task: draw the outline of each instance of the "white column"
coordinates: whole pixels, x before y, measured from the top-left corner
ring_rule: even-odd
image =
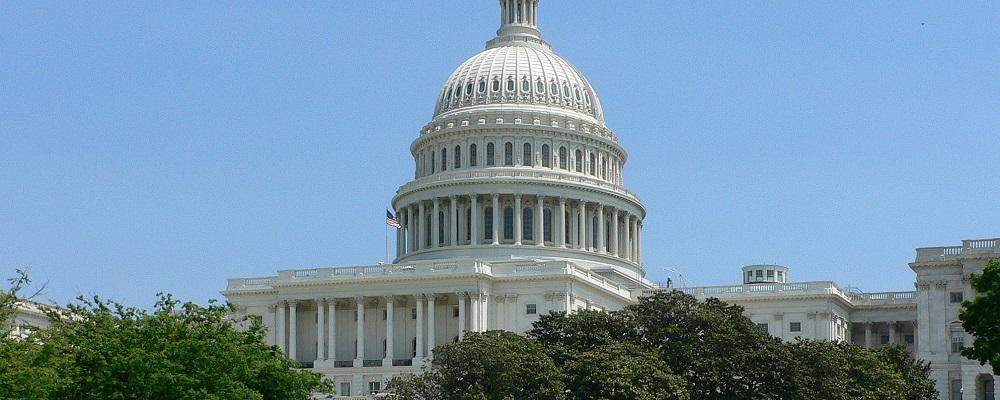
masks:
[[[523,227],[521,203],[522,195],[520,194],[515,194],[515,199],[513,215],[514,219],[514,237],[515,245],[522,245],[522,231]]]
[[[537,198],[536,211],[535,233],[536,246],[544,246],[544,222],[545,224],[544,215],[544,196],[538,194]]]
[[[288,357],[293,360],[297,360],[297,300],[289,300],[289,344]]]
[[[489,319],[489,315],[488,311],[489,301],[490,295],[483,294],[481,295],[480,308],[481,306],[480,315],[481,320],[480,327],[480,332],[486,332],[490,328]]]
[[[386,302],[386,335],[385,355],[383,361],[383,367],[391,367],[394,356],[394,299],[392,295],[385,296]]]
[[[432,241],[431,248],[439,247],[442,239],[440,236],[440,200],[437,198],[433,198],[433,209],[431,219],[432,232],[431,233]]]
[[[404,253],[405,245],[405,235],[403,229],[397,228],[396,231],[396,256],[397,258],[401,257]],[[403,219],[402,214],[398,209],[395,213],[398,222],[402,225]]]
[[[328,299],[327,306],[329,310],[328,315],[328,334],[327,338],[328,342],[328,350],[327,354],[328,360],[336,362],[336,299]]]
[[[587,234],[587,228],[586,230],[587,222],[586,209],[587,205],[586,201],[581,199],[579,203],[578,242],[578,248],[581,249],[586,250],[590,247],[588,245]]]
[[[415,236],[417,239],[417,244],[416,249],[423,249],[427,248],[426,227],[426,208],[424,202],[420,201],[418,205],[418,217],[415,226],[417,227]]]
[[[471,306],[471,324],[470,331],[475,332],[479,332],[480,324],[480,295],[477,291],[469,294]]]
[[[605,228],[606,224],[604,220],[604,204],[599,204],[597,208],[597,223],[598,245],[598,253],[606,253],[606,241]]]
[[[641,221],[639,221],[637,216],[636,228],[637,226],[636,237],[636,249],[637,247],[636,256],[636,261],[641,267],[642,263],[642,232],[643,226]]]
[[[565,236],[566,229],[566,225],[567,221],[565,220],[566,204],[565,198],[561,197],[557,200],[559,205],[557,211],[558,215],[554,216],[559,222],[558,226],[558,231],[554,233],[554,238],[558,238],[556,245],[562,248],[565,248],[567,239]]]
[[[896,321],[890,321],[888,322],[888,326],[889,344],[891,345],[896,343]]]
[[[500,220],[500,213],[499,194],[494,193],[492,196],[492,212],[493,216],[492,231],[493,236],[492,245],[499,245],[499,236],[500,232],[499,228],[502,223]]]
[[[460,341],[463,337],[466,330],[466,303],[467,301],[465,292],[457,292],[459,312],[458,331],[458,335]]]
[[[470,234],[470,243],[474,246],[479,244],[479,235],[482,234],[479,224],[479,213],[480,213],[477,202],[478,197],[475,193],[470,196],[470,219],[471,217],[470,226],[471,231]]]
[[[325,351],[326,347],[324,342],[325,322],[325,299],[319,298],[315,300],[317,307],[317,337],[317,350],[316,363],[326,360]]]
[[[615,209],[612,211],[611,232],[611,253],[615,256],[619,256],[619,226],[618,228],[619,220],[619,210]]]
[[[285,301],[279,301],[276,307],[277,307],[276,341],[277,346],[282,350],[283,354],[288,355],[288,352],[286,344],[286,305]]]
[[[423,360],[424,356],[424,301],[422,293],[414,296],[416,305],[416,341],[415,358],[413,364],[416,365]]]
[[[407,208],[406,219],[407,236],[408,246],[407,251],[408,253],[416,251],[415,243],[416,231],[414,220],[414,208],[411,204],[411,206]]]
[[[356,357],[354,361],[354,367],[362,367],[365,358],[364,345],[365,339],[364,328],[365,318],[364,297],[359,295],[356,299],[357,322],[356,327]]]
[[[632,251],[631,246],[632,246],[631,231],[631,217],[627,212],[624,217],[624,227],[623,225],[624,233],[624,251],[623,258],[631,260]]]
[[[458,246],[459,242],[459,208],[458,206],[457,197],[453,195],[450,198],[450,208],[452,217],[450,222],[451,228],[450,230],[451,234],[451,246]]]
[[[426,295],[428,304],[427,311],[427,335],[426,339],[427,343],[427,357],[433,357],[433,349],[436,345],[435,318],[436,311],[435,296],[434,292]]]
[[[508,312],[510,320],[509,328],[513,332],[518,332],[519,328],[518,327],[519,314],[517,304],[517,294],[509,294],[507,297]]]

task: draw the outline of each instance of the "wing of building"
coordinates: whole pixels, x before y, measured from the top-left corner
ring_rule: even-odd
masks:
[[[459,65],[439,90],[434,114],[410,146],[414,164],[414,179],[399,188],[392,201],[397,223],[396,257],[392,264],[282,270],[276,276],[231,279],[223,294],[247,315],[259,318],[269,329],[267,340],[284,350],[289,357],[333,379],[339,396],[361,396],[381,391],[388,380],[395,375],[418,372],[437,344],[460,340],[463,332],[493,330],[526,331],[540,315],[552,311],[572,312],[579,309],[618,310],[657,288],[644,277],[641,236],[646,210],[638,196],[625,187],[622,173],[628,155],[606,123],[597,91],[576,67],[555,53],[538,30],[538,0],[500,0],[500,29],[482,51]],[[965,278],[980,262],[966,251],[930,261],[919,257],[912,268],[935,278],[919,278],[919,292],[867,294],[849,292],[830,282],[787,283],[787,269],[776,267],[749,268],[743,285],[683,289],[700,297],[718,297],[743,305],[762,328],[778,336],[860,341],[870,346],[896,342],[907,343],[917,354],[935,362],[935,377],[943,394],[957,381],[968,391],[984,370],[955,355],[949,341],[955,334],[957,305],[948,302],[951,291],[970,296]]]
[[[33,301],[24,300],[17,302],[14,306],[14,314],[11,320],[5,322],[7,328],[10,328],[10,336],[17,338],[22,338],[26,337],[34,330],[40,328],[46,328],[50,326],[49,318],[46,314],[47,310],[57,309],[56,307]]]

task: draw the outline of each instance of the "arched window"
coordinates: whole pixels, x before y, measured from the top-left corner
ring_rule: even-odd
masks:
[[[559,168],[565,170],[568,168],[567,157],[567,151],[566,147],[562,146],[560,146],[559,151]]]
[[[553,97],[557,97],[559,93],[559,89],[557,83],[554,81],[552,81],[550,87],[550,93]]]
[[[532,148],[530,143],[523,143],[523,156],[522,165],[529,166],[533,166],[533,155]]]
[[[487,146],[487,166],[494,166],[495,164],[495,147],[494,143],[488,143]]]
[[[446,235],[445,236],[446,228],[445,219],[445,215],[444,211],[439,211],[438,216],[438,245],[442,245],[445,243],[445,239]]]
[[[507,142],[504,147],[505,147],[504,152],[505,152],[504,157],[504,166],[513,166],[513,143]]]
[[[465,92],[466,96],[470,95],[472,94],[473,86],[473,85],[470,81],[466,86]]]
[[[493,93],[501,91],[500,90],[500,83],[499,78],[494,78],[492,82],[491,88]]]
[[[553,241],[552,232],[553,221],[551,209],[543,209],[543,215],[544,213],[543,222],[543,240],[551,242]]]
[[[533,220],[532,220],[534,213],[533,208],[529,207],[525,207],[522,211],[522,236],[523,240],[534,240],[533,235]]]
[[[577,101],[581,101],[582,100],[581,95],[579,88],[575,88],[574,90],[575,94],[575,97]]]
[[[596,249],[598,246],[598,233],[596,228],[598,227],[598,220],[596,214],[592,219],[589,231],[590,235],[591,243],[590,247]]]
[[[590,153],[589,156],[590,165],[588,166],[590,167],[589,172],[590,174],[595,176],[597,175],[596,162],[596,157],[594,153]]]
[[[509,93],[510,92],[514,91],[516,87],[515,84],[514,78],[510,77],[509,77],[507,81],[506,89]]]
[[[470,145],[469,152],[469,166],[471,167],[475,167],[479,164],[478,163],[477,145],[474,143]]]
[[[461,87],[459,84],[455,84],[457,85],[454,88],[454,100],[459,100],[461,96]]]
[[[564,234],[563,238],[563,242],[568,244],[571,240],[571,235],[570,230],[572,221],[570,215],[569,211],[566,211],[563,216],[565,223],[563,224],[565,228],[563,234]]]
[[[435,152],[432,151],[431,154],[431,172],[432,174],[436,172],[436,163]]]
[[[530,82],[526,78],[522,80],[522,89],[521,87],[522,92],[527,93],[531,92],[531,87]]]
[[[493,240],[493,223],[494,225],[493,216],[493,207],[484,207],[484,236],[486,240]]]
[[[454,151],[454,168],[459,169],[457,168],[461,168],[461,146],[455,146]]]
[[[448,166],[447,159],[447,149],[442,149],[441,154],[441,170],[442,172],[447,170]]]
[[[540,79],[539,78],[536,82],[536,92],[540,94],[544,94],[545,92],[544,82]]]
[[[478,93],[482,94],[485,93],[486,89],[486,83],[484,80],[480,80],[478,84]]]
[[[575,171],[578,172],[582,173],[583,165],[583,160],[582,151],[578,149],[578,150],[575,151]]]
[[[513,240],[514,234],[514,230],[513,213],[514,211],[512,207],[507,207],[503,209],[504,213],[503,220],[504,225],[503,240]]]
[[[570,91],[569,85],[565,83],[563,85],[563,93],[562,91],[563,96],[568,98],[571,96]]]
[[[607,159],[605,155],[601,155],[601,167],[602,179],[607,179],[607,174],[608,170],[607,165]]]
[[[551,154],[549,145],[543,144],[541,149],[542,155],[541,153],[542,161],[542,166],[547,168],[551,167]]]
[[[611,225],[610,221],[605,220],[607,221],[604,222],[605,226],[604,230],[605,234],[605,240],[604,242],[606,246],[610,247],[611,243],[612,243],[611,238]],[[607,250],[611,250],[610,248]]]
[[[431,237],[432,229],[432,218],[431,213],[427,213],[425,218],[425,222],[424,226],[425,234],[424,238],[425,243],[425,247],[430,247],[432,243]]]

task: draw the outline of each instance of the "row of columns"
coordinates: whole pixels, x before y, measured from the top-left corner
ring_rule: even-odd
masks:
[[[452,196],[432,199],[401,207],[396,213],[404,228],[397,230],[397,257],[418,251],[442,247],[468,245],[472,246],[510,244],[522,246],[525,242],[523,212],[526,197],[533,201],[532,236],[533,245],[576,249],[601,253],[623,258],[638,264],[642,264],[641,249],[642,222],[639,217],[626,211],[582,199],[576,200],[559,197],[548,198],[543,195],[507,195],[501,205],[501,195],[495,193],[489,195],[484,205],[479,202],[479,195]],[[511,206],[513,210],[513,237],[507,240],[501,237],[503,222],[502,206]],[[548,244],[544,237],[545,228],[544,205],[547,199],[551,202],[551,240]],[[486,233],[486,207],[491,207],[491,231]],[[606,225],[611,229],[610,235],[605,231]],[[473,210],[466,218],[466,210]],[[596,216],[597,224],[591,223]],[[428,238],[428,215],[430,222]],[[442,218],[445,225],[442,230]]]
[[[336,339],[338,334],[344,334],[337,328],[336,317],[338,298],[318,298],[312,300],[316,305],[316,350],[316,362],[337,362]],[[431,356],[430,352],[435,346],[435,313],[427,311],[435,310],[438,293],[409,295],[415,299],[416,317],[415,347],[414,365]],[[290,359],[297,359],[298,346],[297,317],[298,305],[302,300],[281,300],[275,306],[276,323],[275,328],[275,342]],[[486,330],[488,318],[488,296],[481,293],[458,292],[458,336],[460,341],[466,331],[481,332]],[[392,366],[395,346],[395,304],[400,296],[392,295],[378,296],[384,299],[386,307],[385,330],[386,334],[385,353],[381,365],[385,367]],[[354,298],[357,315],[355,356],[353,367],[364,367],[365,355],[365,300],[373,297],[358,296]]]
[[[897,329],[898,321],[889,321],[887,322],[864,322],[860,323],[864,326],[864,344],[865,348],[871,349],[881,346],[881,342],[877,343],[878,346],[873,341],[873,329],[877,330],[876,325],[886,325],[887,327],[889,340],[887,344],[892,345],[898,343],[898,334]],[[916,339],[916,331],[917,321],[909,321],[913,327],[913,334]]]

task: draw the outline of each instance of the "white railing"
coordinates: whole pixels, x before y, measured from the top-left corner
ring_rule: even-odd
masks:
[[[910,291],[908,292],[891,292],[869,293],[852,293],[851,295],[852,303],[859,305],[875,305],[898,304],[915,304],[915,292]]]
[[[762,296],[770,294],[799,294],[804,295],[817,294],[832,295],[856,305],[905,304],[915,303],[915,292],[849,293],[832,282],[826,281],[817,281],[815,282],[730,285],[726,286],[714,286],[679,288],[659,288],[638,290],[633,293],[639,296],[650,296],[658,292],[666,290],[675,290],[701,298],[712,297],[723,299],[729,299],[745,297]]]
[[[538,170],[532,167],[519,168],[515,167],[508,167],[504,168],[494,168],[434,174],[416,179],[400,187],[397,193],[402,193],[412,188],[432,183],[474,179],[513,178],[525,178],[540,179],[586,185],[598,187],[632,198],[636,201],[640,201],[639,196],[628,190],[623,186],[599,179],[577,174],[576,173]]]
[[[915,261],[919,262],[936,261],[951,259],[964,255],[971,254],[994,253],[1000,254],[1000,238],[996,239],[963,240],[961,246],[929,247],[916,249],[917,254]]]

